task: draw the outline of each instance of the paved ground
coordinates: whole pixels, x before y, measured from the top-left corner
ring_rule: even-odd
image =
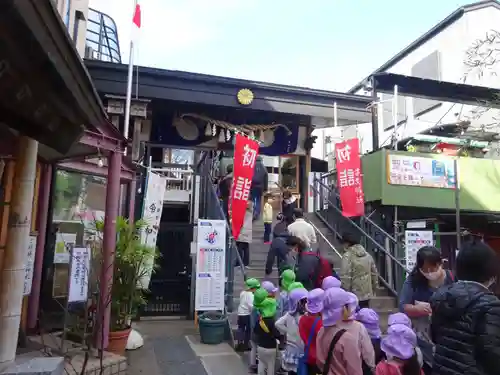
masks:
[[[128,362],[128,375],[222,375],[248,375],[247,369],[239,357],[227,343],[213,346],[199,343],[198,331],[192,321],[180,320],[152,320],[138,322],[134,327],[143,335],[145,344],[143,348],[127,352]]]

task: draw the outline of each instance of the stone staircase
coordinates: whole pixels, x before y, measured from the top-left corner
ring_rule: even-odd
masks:
[[[253,239],[250,245],[250,266],[246,271],[247,277],[254,277],[261,281],[268,280],[272,282],[277,286],[279,282],[279,276],[275,266],[272,274],[265,278],[265,264],[267,257],[269,246],[263,243],[264,226],[262,221],[255,221],[253,227]],[[330,245],[333,245],[336,249],[340,249],[340,245],[338,240],[324,224],[324,223],[313,215],[309,215],[306,219],[312,223],[321,234],[317,233],[318,247],[322,256],[332,262],[336,271],[338,272],[341,260],[338,254],[334,251]],[[382,332],[385,332],[387,325],[387,318],[390,313],[397,312],[397,303],[396,299],[388,294],[387,290],[383,288],[377,289],[377,296],[371,300],[371,307],[379,313]],[[239,302],[239,296],[244,287],[244,282],[242,273],[240,267],[235,268],[233,311],[229,316],[229,320],[233,330],[237,328],[237,309]]]

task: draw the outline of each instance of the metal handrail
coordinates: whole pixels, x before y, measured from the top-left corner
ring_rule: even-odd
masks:
[[[372,225],[385,236],[387,237],[395,243],[397,243],[397,241],[393,236],[388,233],[382,228],[367,216],[363,216],[363,219],[367,222]],[[326,188],[330,191],[334,193],[337,197],[341,197],[340,196],[337,192],[333,190],[327,185],[322,181],[318,179],[315,179],[315,182],[317,182],[321,185]],[[337,210],[339,209],[334,205]],[[331,201],[328,198],[329,202]],[[339,212],[341,212],[340,209]]]
[[[322,238],[333,251],[334,251],[342,260],[343,256],[336,248],[324,235],[311,221],[308,221],[308,222],[313,228]]]

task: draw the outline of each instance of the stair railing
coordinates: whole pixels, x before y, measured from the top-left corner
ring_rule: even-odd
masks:
[[[340,198],[336,190],[329,186],[319,179],[315,179],[311,187],[314,195],[314,204],[316,215],[340,240],[344,231],[354,231],[360,235],[362,239],[362,244],[365,248],[373,257],[376,263],[379,274],[379,279],[392,295],[397,296],[402,287],[407,273],[405,265],[400,261],[401,257],[402,244],[398,244],[395,238],[389,234],[372,220],[365,216],[353,219],[343,216],[341,206]],[[330,177],[332,175],[323,176],[323,178]]]
[[[211,152],[204,152],[196,169],[198,176],[200,176],[200,195],[199,218],[204,219],[221,220],[225,220],[226,224],[226,280],[225,301],[227,313],[233,311],[234,292],[235,262],[239,266],[244,279],[246,280],[246,272],[240,255],[237,249],[236,242],[232,234],[231,228],[225,214],[216,190],[215,179],[212,175],[213,170],[212,165],[213,162]]]

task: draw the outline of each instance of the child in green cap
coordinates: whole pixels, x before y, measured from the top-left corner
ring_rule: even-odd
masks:
[[[278,318],[281,318],[289,309],[289,288],[291,284],[295,281],[295,274],[293,270],[288,269],[283,271],[280,276],[281,290],[279,300],[280,298],[279,305]]]
[[[280,332],[275,327],[275,319],[277,308],[277,301],[273,298],[268,297],[258,304],[258,308],[260,316],[259,320],[255,326],[254,331],[257,347],[257,355],[259,360],[258,365],[258,374],[275,374],[278,349],[278,345],[281,338]]]
[[[257,348],[256,338],[255,333],[255,329],[260,319],[260,315],[259,308],[261,307],[264,300],[269,297],[268,293],[264,288],[260,288],[255,291],[254,296],[254,307],[253,311],[251,315],[251,325],[253,328],[254,334],[252,335],[251,342],[250,363],[249,372],[253,374],[257,374],[258,367]]]
[[[251,335],[251,316],[254,304],[254,293],[260,286],[260,282],[254,278],[250,278],[245,281],[246,289],[241,292],[238,309],[238,338],[237,336],[238,343],[236,349],[239,351],[249,350],[249,346]]]

